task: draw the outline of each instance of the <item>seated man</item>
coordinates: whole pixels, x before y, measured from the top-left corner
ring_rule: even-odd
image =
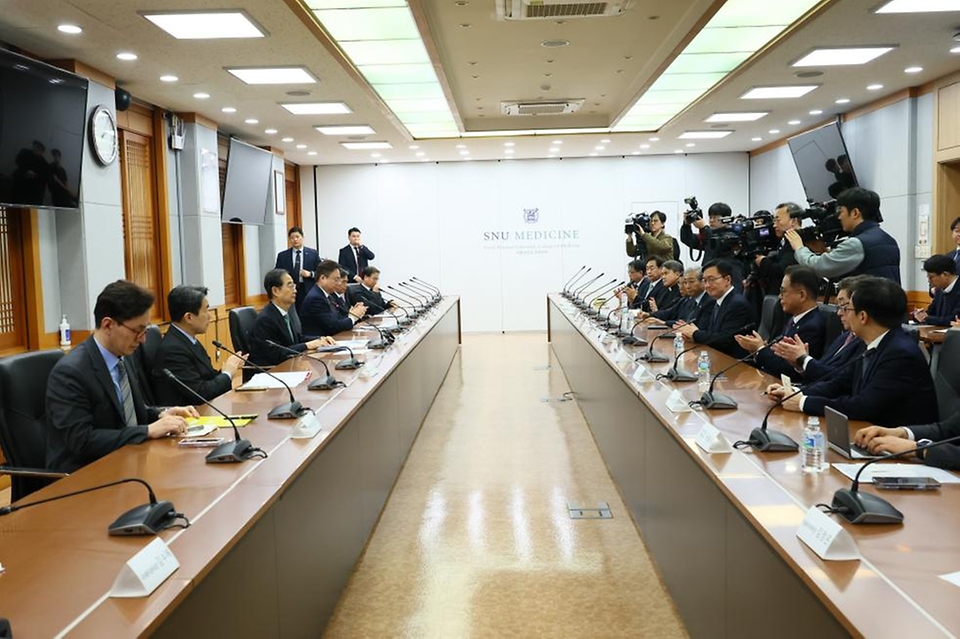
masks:
[[[341,318],[347,317],[349,308],[346,298],[346,292],[349,285],[349,273],[342,266],[339,271],[339,276],[336,278],[334,286],[334,293],[331,297],[331,300],[334,304]]]
[[[731,356],[739,358],[745,356],[746,352],[737,343],[733,335],[749,331],[757,324],[751,306],[742,294],[733,289],[733,278],[736,271],[732,263],[722,259],[706,263],[703,270],[703,280],[707,294],[716,301],[711,312],[701,314],[701,323],[689,323],[677,322],[675,326],[686,341],[710,346]]]
[[[641,318],[647,324],[665,324],[672,327],[676,321],[695,323],[702,322],[701,317],[704,313],[710,312],[715,301],[705,292],[702,277],[702,273],[699,267],[694,267],[686,270],[680,281],[680,288],[682,297],[665,309],[661,309],[649,314],[641,313]]]
[[[825,335],[825,322],[818,308],[817,295],[819,279],[811,268],[795,265],[788,266],[783,277],[779,293],[781,307],[788,317],[781,332],[771,337],[796,337],[804,342],[813,357],[818,357],[823,351]],[[763,371],[776,376],[784,374],[797,381],[801,378],[793,366],[780,358],[769,349],[762,347],[767,343],[755,330],[751,336],[734,336],[738,344],[749,352],[756,353],[754,364]]]
[[[646,302],[646,308],[651,312],[667,308],[677,301],[680,297],[679,284],[680,279],[683,273],[683,265],[678,261],[672,260],[668,260],[663,263],[661,271],[661,284],[648,298]]]
[[[662,268],[665,260],[657,256],[651,256],[647,258],[645,265],[646,273],[650,283],[644,298],[637,296],[631,303],[631,308],[638,308],[646,312],[650,312],[649,299],[656,296],[663,285],[662,278]],[[630,295],[628,291],[628,300]]]
[[[623,288],[616,291],[617,298],[624,291],[627,295],[629,308],[638,308],[640,303],[645,299],[651,283],[645,274],[645,263],[641,260],[637,259],[628,263],[628,282]]]
[[[143,341],[150,322],[150,310],[154,302],[153,293],[130,282],[121,280],[108,285],[97,298],[94,310],[95,328],[93,334],[61,359],[50,373],[46,394],[46,467],[53,470],[71,472],[104,456],[124,445],[184,433],[187,426],[184,418],[199,416],[192,406],[161,409],[145,405],[136,379],[134,358],[130,357]]]
[[[296,295],[296,285],[290,275],[283,269],[272,269],[265,274],[264,285],[269,301],[259,313],[249,337],[251,353],[249,360],[261,366],[270,366],[277,365],[291,356],[291,351],[303,352],[336,343],[329,337],[306,339],[298,332],[290,317],[290,309],[294,306]],[[283,348],[269,344],[267,340],[283,346]],[[302,312],[307,313],[305,306]],[[304,317],[302,324],[307,323]]]
[[[799,336],[787,337],[770,347],[774,354],[793,366],[804,382],[817,381],[837,370],[852,358],[861,354],[866,346],[860,338],[850,331],[848,319],[851,313],[850,299],[855,284],[864,276],[851,276],[841,280],[836,298],[837,313],[844,330],[823,352],[819,359],[810,356],[807,346]]]
[[[215,369],[205,348],[196,338],[205,333],[209,324],[207,288],[197,286],[181,285],[172,289],[168,295],[168,307],[172,322],[158,349],[152,373],[157,400],[161,405],[198,404],[198,399],[165,375],[163,371],[167,369],[186,385],[205,399],[211,400],[231,390],[233,376],[244,364],[243,354],[231,355],[224,364],[222,372]]]
[[[934,255],[926,260],[923,265],[929,283],[935,290],[932,302],[926,310],[920,309],[913,311],[913,317],[920,323],[938,326],[949,326],[957,317],[960,312],[960,288],[957,283],[956,265],[952,258],[946,255]]]
[[[349,285],[346,292],[347,304],[352,305],[360,302],[364,303],[372,314],[378,314],[395,307],[394,301],[383,298],[379,288],[380,271],[375,267],[369,266],[361,272],[361,283]]]
[[[824,416],[824,408],[828,406],[854,420],[863,420],[886,426],[898,426],[919,422],[933,422],[937,420],[937,401],[928,364],[915,339],[901,330],[900,325],[906,311],[906,295],[898,284],[887,278],[869,276],[855,284],[852,296],[853,311],[849,319],[850,329],[868,345],[859,364],[849,364],[835,375],[805,387],[802,392],[781,404],[785,409]],[[775,383],[768,390],[769,396],[781,398],[788,393]]]
[[[303,302],[301,317],[304,335],[333,335],[345,331],[350,331],[355,323],[366,315],[367,309],[363,303],[357,303],[350,307],[345,317],[341,317],[335,303],[334,298],[338,281],[340,277],[340,268],[338,264],[330,260],[325,260],[318,265],[316,286],[308,292],[307,299]]]
[[[894,454],[915,449],[920,445],[960,436],[960,412],[956,412],[944,420],[936,423],[894,428],[887,428],[879,426],[871,426],[857,431],[854,441],[874,454],[885,453]],[[960,444],[946,444],[941,446],[917,453],[917,457],[928,465],[951,470],[960,470]]]

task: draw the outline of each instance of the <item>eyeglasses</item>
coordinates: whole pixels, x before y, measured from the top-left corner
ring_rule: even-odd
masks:
[[[840,314],[846,313],[847,311],[851,310],[852,306],[848,303],[837,306],[837,313]]]
[[[122,322],[117,322],[118,325],[130,331],[136,335],[136,339],[140,339],[145,336],[149,327],[145,327],[142,329],[136,329],[126,325]]]
[[[712,283],[720,281],[726,278],[728,276],[711,276],[707,277],[704,277],[703,280],[704,283],[708,283],[712,284]]]

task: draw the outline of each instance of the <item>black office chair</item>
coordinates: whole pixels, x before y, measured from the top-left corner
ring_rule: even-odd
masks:
[[[144,395],[143,401],[148,405],[155,406],[157,394],[154,389],[153,381],[154,377],[153,372],[157,355],[162,339],[162,335],[158,325],[151,325],[147,327],[144,341],[133,354],[136,359],[137,380]]]
[[[829,346],[843,331],[843,326],[837,313],[837,305],[829,303],[818,303],[818,310],[823,316],[825,328],[824,341],[824,347]]]
[[[940,418],[945,419],[960,409],[960,330],[949,330],[940,348],[938,359],[937,368],[933,376]]]
[[[245,353],[250,353],[249,335],[253,328],[256,321],[257,313],[255,309],[251,306],[235,307],[229,311],[229,325],[233,347],[235,351],[239,351]]]
[[[48,377],[55,364],[63,357],[63,352],[58,349],[20,354],[0,359],[0,445],[8,465],[0,466],[0,473],[12,475],[12,501],[16,501],[45,486],[66,473],[43,471],[46,462],[45,401]]]
[[[779,335],[784,322],[784,314],[779,301],[779,297],[774,295],[766,295],[762,301],[760,325],[759,324],[758,331],[765,341],[769,341],[773,337]]]

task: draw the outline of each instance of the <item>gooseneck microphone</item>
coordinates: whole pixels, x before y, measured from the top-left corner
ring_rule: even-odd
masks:
[[[182,528],[189,527],[190,523],[184,515],[177,512],[170,501],[158,501],[153,490],[147,482],[138,478],[127,478],[31,502],[0,507],[0,517],[19,510],[126,483],[139,483],[147,489],[150,502],[134,508],[124,513],[108,526],[108,533],[115,536],[138,535],[155,535],[161,531],[170,527],[179,519],[183,520]]]
[[[415,278],[411,278],[412,280],[407,282],[407,286],[413,291],[417,291],[427,296],[432,306],[440,302],[440,296],[437,292],[422,285],[415,284]]]
[[[577,307],[583,308],[583,302],[581,294],[588,288],[593,285],[596,281],[605,275],[602,271],[596,276],[592,278],[585,283],[581,283],[577,288],[572,291],[572,299]]]
[[[422,286],[435,291],[438,299],[442,298],[442,293],[439,287],[437,287],[423,280],[416,277],[411,277],[411,280],[421,285]]]
[[[569,283],[563,295],[565,298],[571,301],[573,300],[573,292],[576,287],[578,287],[580,282],[592,271],[592,267],[587,267],[580,275],[576,276],[573,281]]]
[[[263,367],[245,358],[245,362],[257,370],[280,382],[288,391],[290,401],[288,403],[280,404],[268,413],[268,419],[295,419],[300,417],[305,411],[301,404],[296,400],[290,386],[279,377]],[[211,340],[215,347],[224,350],[229,353],[239,356],[238,354],[229,349],[218,340]]]
[[[259,454],[262,458],[266,458],[266,453],[260,449],[253,447],[249,441],[241,438],[238,428],[232,418],[183,382],[168,369],[164,368],[162,373],[189,393],[211,408],[226,419],[232,426],[235,437],[234,441],[221,444],[212,450],[206,457],[207,463],[232,463],[245,461],[255,454]]]
[[[401,332],[403,327],[412,323],[410,319],[403,320],[393,313],[389,308],[375,303],[371,301],[367,309],[380,309],[375,311],[375,313],[385,313],[392,317],[396,322],[396,326],[388,328],[387,331],[397,332]],[[407,314],[405,310],[397,307],[406,314]]]
[[[662,377],[675,382],[693,382],[698,380],[697,375],[679,367],[679,360],[685,354],[705,345],[700,344],[695,345],[685,349],[676,354],[671,367],[666,373],[658,375],[657,380]],[[668,336],[664,333],[663,337]]]
[[[395,287],[391,286],[387,286],[385,287],[407,303],[413,305],[417,315],[421,314],[426,310],[421,303],[411,296],[408,292],[402,291]]]
[[[399,282],[398,286],[402,287],[410,295],[419,300],[423,301],[425,304],[425,308],[432,308],[436,301],[430,297],[409,284],[409,282]]]
[[[607,284],[613,284],[606,287],[598,294],[594,295],[587,305],[588,306],[587,315],[599,317],[600,313],[600,308],[595,309],[591,308],[594,302],[595,302],[602,297],[608,294],[624,283],[622,280],[622,281],[609,283]],[[604,303],[610,300],[605,300]]]
[[[759,352],[782,340],[784,336],[780,335],[775,339],[764,345],[756,351],[736,360],[731,364],[718,372],[711,380],[708,390],[702,394],[700,398],[696,403],[706,409],[736,409],[738,406],[737,402],[727,395],[714,392],[715,383],[723,374],[744,362],[756,357]],[[733,334],[739,334],[752,328],[756,325],[752,322],[734,331]]]
[[[364,365],[365,362],[357,360],[351,348],[344,345],[337,345],[335,346],[327,346],[316,349],[318,353],[327,353],[344,351],[345,350],[349,352],[350,356],[348,359],[342,360],[335,365],[335,369],[340,370],[352,370],[357,369]]]
[[[567,289],[583,272],[587,267],[586,265],[583,265],[561,288],[561,295],[565,295]]]
[[[655,345],[657,340],[673,337],[667,334],[662,334],[656,336],[650,340],[648,349],[644,354],[637,358],[637,361],[645,361],[649,363],[661,363],[670,362],[669,358],[653,351]]]
[[[602,291],[617,283],[615,278],[592,290],[583,297],[582,310],[588,315],[595,315],[598,313],[590,307],[597,297],[603,295]]]
[[[850,523],[857,524],[884,524],[903,523],[904,515],[888,502],[879,496],[859,491],[859,479],[864,470],[870,465],[882,460],[886,461],[898,458],[947,444],[960,442],[960,435],[917,447],[913,450],[904,451],[868,461],[861,466],[855,476],[849,489],[839,489],[835,492],[831,505],[831,512],[838,514]]]
[[[330,390],[339,386],[344,386],[344,383],[337,380],[332,376],[326,363],[321,359],[317,359],[311,358],[311,360],[319,362],[323,367],[325,371],[325,376],[319,377],[308,384],[308,390]],[[270,340],[265,340],[268,344],[284,350],[291,354],[291,356],[302,356],[303,353],[290,348]]]
[[[393,342],[393,336],[387,334],[383,331],[368,318],[364,318],[357,322],[365,324],[375,329],[379,336],[379,340],[368,340],[366,347],[375,350],[383,350],[390,346]]]

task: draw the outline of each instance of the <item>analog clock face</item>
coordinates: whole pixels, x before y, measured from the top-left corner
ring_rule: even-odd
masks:
[[[92,148],[97,159],[105,165],[112,163],[117,157],[117,130],[113,115],[105,107],[100,106],[93,113],[90,124]]]

